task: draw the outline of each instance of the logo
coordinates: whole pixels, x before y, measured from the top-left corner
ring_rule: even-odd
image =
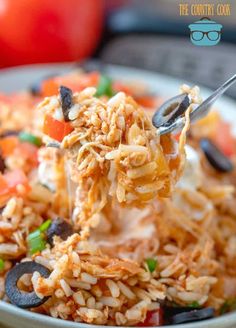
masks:
[[[204,17],[199,20],[193,23],[188,26],[190,30],[190,39],[193,44],[199,46],[212,46],[216,45],[220,42],[221,36],[222,25],[214,21],[207,17]]]

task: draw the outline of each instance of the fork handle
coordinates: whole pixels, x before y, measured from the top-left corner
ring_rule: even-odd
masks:
[[[193,122],[206,115],[210,110],[210,108],[213,104],[229,87],[235,83],[236,79],[236,74],[233,75],[233,76],[224,83],[216,90],[212,93],[213,94],[200,104],[190,115],[191,122]]]

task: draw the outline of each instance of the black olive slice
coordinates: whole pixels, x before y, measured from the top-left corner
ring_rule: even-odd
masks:
[[[162,305],[161,303],[161,307],[163,310],[164,320],[166,324],[171,324],[171,321],[173,316],[184,312],[188,312],[193,311],[193,308],[189,306],[181,306],[173,303],[169,301],[164,301]]]
[[[180,313],[193,311],[193,308],[191,307],[183,306],[185,307],[179,306],[162,306],[163,309],[166,315],[169,317]]]
[[[172,317],[171,323],[174,324],[188,323],[189,322],[199,321],[212,318],[213,316],[214,318],[214,308],[202,308],[204,309],[196,310],[198,309],[187,312],[184,312],[177,314]]]
[[[37,81],[30,86],[29,91],[32,94],[30,95],[36,96],[40,96],[41,94],[41,90],[42,92],[41,87],[42,81],[40,80],[41,81]]]
[[[60,143],[58,142],[49,142],[49,144],[48,142],[46,146],[49,147],[54,148],[58,148],[59,150],[60,146]]]
[[[218,171],[221,172],[229,172],[233,170],[233,165],[229,158],[226,157],[214,143],[210,140],[206,138],[205,138],[200,141],[201,150],[202,149],[208,161],[212,166],[214,168]]]
[[[0,173],[4,173],[4,172],[6,168],[5,162],[3,157],[2,156],[0,152]]]
[[[179,117],[183,115],[189,106],[190,104],[190,100],[187,94],[185,92],[184,94],[178,95],[177,96],[170,99],[163,104],[155,113],[152,119],[152,124],[157,128],[170,125]]]
[[[65,240],[74,233],[74,231],[72,225],[60,218],[55,219],[57,220],[52,221],[52,223],[48,229],[46,233],[48,242],[52,247],[53,243],[53,238],[54,236],[58,236],[63,240]]]
[[[3,138],[11,136],[18,136],[20,132],[21,131],[13,130],[8,130],[4,131],[4,132],[0,134],[0,138]]]
[[[72,90],[64,86],[60,86],[59,90],[60,94],[60,100],[62,108],[62,110],[65,121],[70,121],[69,117],[69,113],[70,109],[73,105],[72,94]]]
[[[50,275],[50,271],[42,265],[33,261],[23,262],[14,266],[7,274],[5,284],[5,289],[6,293],[12,304],[13,304],[21,308],[31,308],[36,307],[46,302],[49,297],[39,298],[34,291],[29,293],[22,291],[17,287],[17,283],[20,278],[25,274],[32,274],[35,272],[39,272],[41,276],[46,278]]]

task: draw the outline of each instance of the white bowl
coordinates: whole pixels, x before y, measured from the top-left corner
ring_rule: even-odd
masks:
[[[24,310],[23,310],[0,300],[0,321],[1,327],[22,328],[102,328],[106,326],[91,325],[62,320]],[[9,92],[23,90],[27,88],[34,82],[48,75],[55,73],[62,73],[71,69],[71,64],[47,64],[45,65],[33,65],[16,68],[6,69],[0,71],[0,91]],[[178,94],[180,85],[184,83],[188,83],[188,81],[181,81],[171,77],[136,69],[109,65],[106,67],[108,75],[122,81],[143,81],[149,86],[151,91],[156,92],[161,96],[166,97],[171,97]],[[167,328],[218,328],[236,328],[236,312],[212,319],[193,323],[173,326],[164,326]],[[224,96],[215,104],[217,109],[225,119],[233,124],[234,132],[236,136],[236,102]],[[201,93],[205,99],[211,91],[201,86]]]

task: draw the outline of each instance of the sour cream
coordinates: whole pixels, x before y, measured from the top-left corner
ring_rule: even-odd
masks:
[[[202,174],[200,160],[198,153],[191,147],[188,145],[185,146],[186,156],[186,162],[184,171],[182,176],[176,186],[178,188],[192,190],[196,190],[201,186],[202,182]]]
[[[38,169],[38,179],[40,183],[46,186],[51,190],[54,191],[56,190],[55,181],[55,173],[52,164],[48,163],[46,161],[40,163]]]

